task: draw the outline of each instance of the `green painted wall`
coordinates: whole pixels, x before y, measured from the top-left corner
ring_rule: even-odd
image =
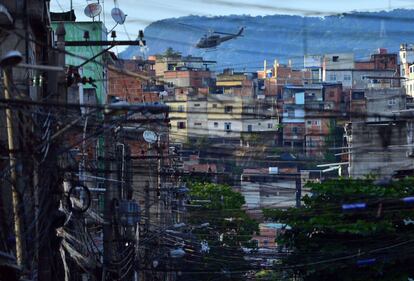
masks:
[[[107,40],[107,31],[102,22],[64,22],[66,32],[65,41],[84,41],[84,31],[89,31],[89,40],[94,41]],[[103,66],[103,56],[100,56],[94,60],[97,62],[90,62],[83,66],[83,75],[87,77],[92,77],[96,82],[97,87],[96,91],[98,103],[103,104],[106,100],[107,92],[106,94],[105,69]],[[103,50],[106,46],[81,46],[79,47],[65,47],[66,51],[70,52],[79,56],[87,58],[91,58]],[[84,59],[70,55],[66,55],[66,65],[77,66],[84,62]],[[58,22],[53,22],[52,25],[53,30],[57,30]],[[88,83],[84,88],[93,88]]]
[[[65,37],[65,41],[84,41],[84,31],[89,31],[89,40],[94,41],[107,41],[107,32],[106,28],[102,22],[64,22],[65,29],[66,33]],[[98,104],[104,104],[106,101],[107,91],[105,71],[103,56],[100,56],[95,59],[96,62],[90,62],[83,66],[83,76],[92,77],[96,82],[97,87],[96,92]],[[91,58],[103,50],[107,46],[82,46],[78,47],[66,47],[65,50],[78,56],[86,58]],[[86,60],[69,54],[65,56],[66,65],[77,66],[83,63]],[[97,140],[97,151],[98,157],[102,157],[104,154],[104,136],[99,136]],[[52,27],[55,32],[59,23],[53,21]],[[98,161],[98,168],[103,169],[104,165],[103,161]],[[86,84],[83,88],[93,88],[93,85]],[[98,113],[98,117],[103,121],[103,116]]]

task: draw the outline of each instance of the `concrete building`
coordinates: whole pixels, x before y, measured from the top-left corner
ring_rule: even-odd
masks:
[[[172,83],[176,87],[180,87],[203,88],[208,88],[212,83],[212,73],[209,71],[199,69],[177,68],[174,70],[169,70],[164,72],[163,77],[163,81],[168,83]]]
[[[188,142],[188,106],[187,102],[191,99],[189,95],[174,95],[176,96],[166,97],[164,100],[166,104],[170,107],[170,112],[169,117],[171,121],[170,124],[170,137],[172,142],[183,143]]]
[[[410,97],[414,97],[414,45],[412,44],[401,44],[400,47],[399,55],[400,67],[400,73],[401,77],[406,79],[402,79],[402,84],[405,88],[406,92]]]
[[[344,89],[364,89],[369,80],[373,77],[377,77],[380,79],[383,77],[399,77],[398,73],[397,54],[389,54],[386,49],[379,49],[378,53],[372,54],[369,60],[365,61],[354,61],[354,57],[353,54],[346,54],[324,55],[323,76],[322,78],[324,82],[335,83],[341,83]],[[400,82],[398,78],[394,80],[390,81],[394,87],[398,87]]]
[[[267,208],[286,208],[295,206],[296,202],[296,181],[291,175],[287,174],[283,175],[282,170],[276,174],[274,174],[275,169],[265,168],[257,168],[255,169],[244,169],[241,178],[241,192],[245,199],[247,208],[252,210],[253,213],[257,215],[260,209]]]
[[[267,222],[263,223],[259,223],[259,233],[257,233],[252,237],[252,241],[256,242],[258,248],[276,250],[278,245],[276,241],[279,235],[283,234],[284,233],[286,229],[291,229],[291,227],[280,223],[272,223]]]
[[[277,132],[278,120],[267,106],[267,104],[249,97],[234,96],[222,94],[196,95],[184,95],[179,94],[168,98],[166,102],[171,108],[170,119],[171,117],[171,140],[185,142],[202,137],[206,137],[212,141],[240,143],[243,138],[252,134],[269,134],[270,141],[275,138],[271,136]]]
[[[323,56],[319,55],[305,55],[304,58],[304,69],[308,70],[311,74],[311,78],[310,83],[318,83],[322,82],[322,72],[323,60]]]
[[[334,53],[330,54],[325,54],[323,57],[323,69],[325,70],[338,69],[353,69],[355,64],[354,54],[352,53]]]
[[[207,108],[208,116],[208,130],[209,138],[219,140],[217,141],[224,140],[239,142],[245,136],[253,134],[268,134],[272,135],[277,132],[278,119],[275,117],[274,112],[268,110],[267,104],[254,99],[250,97],[245,97],[225,95],[209,95]]]
[[[328,137],[332,136],[336,130],[337,124],[342,118],[340,113],[345,111],[346,107],[342,90],[342,85],[337,83],[317,83],[301,86],[288,86],[284,87],[283,98],[282,102],[283,106],[282,122],[283,128],[283,146],[297,149],[298,153],[305,152],[307,156],[318,157],[323,157],[323,149],[327,144]]]
[[[372,121],[378,121],[389,120],[395,117],[396,113],[401,110],[406,109],[406,97],[405,92],[403,88],[378,88],[374,87],[372,88],[368,88],[365,90],[366,110],[366,116],[365,120],[369,122]]]
[[[277,60],[275,60],[273,66],[268,68],[266,60],[264,63],[264,67],[262,71],[257,71],[259,82],[259,94],[263,94],[267,98],[281,98],[284,86],[290,85],[301,86],[310,83],[312,77],[312,73],[309,69],[299,70],[293,68],[291,64],[283,65],[285,64],[279,64]]]
[[[412,122],[402,116],[406,112],[407,102],[405,91],[403,87],[392,87],[392,83],[388,77],[387,79],[371,79],[367,85],[363,92],[355,92],[351,94],[356,97],[362,107],[359,115],[353,112],[356,116],[351,116],[351,122],[345,126],[345,134],[349,149],[347,150],[349,163],[348,170],[350,177],[362,178],[370,173],[379,177],[391,177],[395,173],[402,170],[411,170],[413,167],[413,162],[411,158],[413,127]],[[351,101],[351,107],[355,103]]]
[[[250,97],[254,97],[258,94],[257,81],[257,77],[254,77],[253,74],[249,73],[234,72],[232,69],[227,69],[222,72],[224,73],[217,74],[216,79],[216,85],[215,90],[217,94],[223,94],[235,96]]]
[[[188,100],[186,105],[188,109],[187,116],[187,125],[188,123],[187,133],[190,139],[194,139],[199,138],[205,136],[208,131],[208,103],[207,99],[203,96],[199,97],[195,96],[195,97]]]
[[[292,147],[303,148],[305,131],[304,129],[305,119],[305,95],[303,87],[285,87],[283,94],[283,108],[282,119],[281,123],[283,127],[283,145],[287,147]]]
[[[411,152],[413,143],[412,139],[413,133],[413,126],[411,121],[403,120],[396,120],[392,121],[360,122],[355,122],[348,124],[345,128],[348,145],[350,147],[349,152],[349,163],[348,172],[350,177],[355,178],[362,178],[368,175],[374,175],[380,178],[392,176],[399,171],[411,170],[414,169],[414,164]]]
[[[207,61],[202,58],[203,57],[183,56],[179,53],[173,54],[164,54],[151,56],[147,59],[154,62],[154,69],[158,78],[162,78],[165,72],[169,71],[173,71],[180,68],[183,69],[185,68],[190,69],[200,69],[208,70],[208,65],[215,64],[215,61]]]

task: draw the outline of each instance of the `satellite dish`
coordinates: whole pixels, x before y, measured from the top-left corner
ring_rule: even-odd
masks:
[[[102,11],[102,8],[100,4],[98,3],[90,3],[92,4],[88,4],[85,9],[84,12],[87,17],[94,18],[99,15]]]
[[[125,20],[126,20],[126,16],[122,10],[116,7],[111,10],[111,15],[113,19],[116,23],[121,25],[124,24]]]
[[[153,144],[157,142],[158,138],[157,134],[152,131],[149,131],[147,130],[143,132],[143,136],[144,140],[148,143]]]

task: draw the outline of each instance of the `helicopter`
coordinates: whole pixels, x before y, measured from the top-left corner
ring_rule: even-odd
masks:
[[[201,49],[205,49],[214,48],[218,46],[222,43],[236,38],[242,36],[244,30],[243,26],[236,34],[220,32],[216,32],[216,31],[212,32],[213,35],[209,35],[205,34],[198,42],[195,46]],[[225,36],[219,36],[221,35],[227,35]]]
[[[202,38],[194,45],[192,45],[196,48],[209,50],[213,50],[221,44],[221,43],[243,36],[243,34],[245,27],[241,27],[237,33],[236,34],[216,31],[204,28],[204,27],[197,26],[184,23],[178,23],[181,27],[185,27],[196,31],[202,31],[206,32]],[[226,35],[224,36],[219,36],[221,35]]]

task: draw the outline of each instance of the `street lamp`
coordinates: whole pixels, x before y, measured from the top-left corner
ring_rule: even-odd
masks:
[[[17,50],[13,50],[8,52],[0,59],[0,67],[5,68],[15,66],[20,63],[23,59],[23,58],[22,54],[18,51]]]
[[[7,9],[4,5],[0,4],[0,25],[5,26],[9,26],[13,25],[13,18]]]

